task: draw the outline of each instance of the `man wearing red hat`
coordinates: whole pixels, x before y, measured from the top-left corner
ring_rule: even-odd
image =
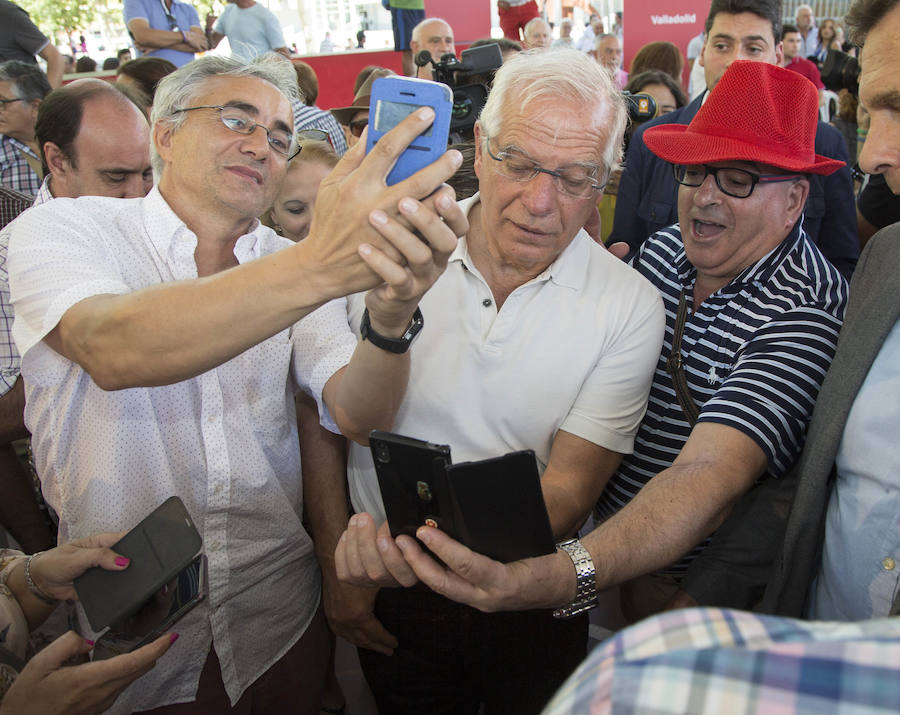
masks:
[[[896,528],[900,502],[896,437],[900,411],[897,370],[900,347],[900,223],[884,228],[868,242],[853,280],[851,297],[834,360],[825,378],[810,425],[808,438],[794,476],[784,484],[785,494],[767,494],[766,501],[778,500],[790,509],[787,523],[769,543],[776,554],[774,567],[760,571],[751,563],[733,563],[749,543],[761,547],[757,525],[766,515],[762,499],[744,505],[740,519],[730,518],[727,543],[717,544],[715,550],[731,554],[729,577],[758,594],[766,590],[759,607],[762,611],[817,620],[857,620],[899,615],[900,531]],[[869,174],[882,175],[895,195],[900,192],[900,0],[856,0],[845,18],[854,43],[863,46],[859,98],[872,120],[859,159],[860,167]]]
[[[798,74],[763,62],[734,62],[690,125],[661,125],[644,134],[648,147],[667,163],[679,185],[679,224],[657,233],[642,246],[632,265],[660,290],[666,312],[666,335],[651,389],[649,405],[635,441],[634,453],[625,456],[598,503],[602,523],[580,542],[585,550],[575,568],[565,553],[505,565],[473,553],[436,529],[421,527],[417,535],[448,567],[443,567],[420,550],[414,540],[401,537],[381,554],[396,578],[416,577],[446,596],[484,610],[507,610],[564,605],[569,614],[596,605],[598,590],[625,583],[623,607],[633,619],[664,608],[695,553],[688,553],[720,526],[734,504],[757,483],[782,477],[798,457],[818,390],[833,355],[847,298],[847,282],[807,238],[800,221],[809,190],[808,175],[828,175],[842,164],[815,153],[817,92],[814,86]]]
[[[627,242],[633,253],[651,234],[677,221],[677,185],[668,166],[652,154],[644,142],[644,133],[652,126],[663,124],[688,124],[713,91],[728,66],[735,60],[749,60],[781,65],[783,57],[781,38],[781,0],[712,0],[705,27],[707,36],[698,61],[703,66],[708,91],[684,107],[649,122],[636,132],[630,143],[618,191],[614,221],[610,242]],[[803,216],[803,226],[809,238],[849,280],[859,254],[859,245],[852,182],[848,166],[828,176],[811,175],[809,193]],[[837,130],[819,121],[816,133],[816,152],[848,163],[846,148]],[[748,87],[744,90],[753,98],[754,88]]]

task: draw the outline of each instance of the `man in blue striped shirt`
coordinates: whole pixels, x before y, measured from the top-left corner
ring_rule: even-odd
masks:
[[[505,565],[476,555],[434,528],[422,527],[417,535],[449,568],[426,556],[411,538],[398,537],[396,550],[387,548],[379,555],[394,575],[409,580],[409,571],[439,593],[487,611],[566,605],[563,616],[594,606],[598,590],[666,568],[663,588],[631,588],[630,613],[635,617],[661,609],[676,587],[685,554],[716,530],[734,505],[759,479],[778,479],[798,456],[819,387],[833,355],[847,298],[847,283],[804,234],[800,221],[809,189],[808,174],[830,174],[843,164],[814,153],[818,99],[815,87],[801,75],[765,63],[734,61],[690,125],[663,125],[645,133],[645,142],[658,156],[673,164],[679,188],[679,224],[657,233],[644,244],[633,265],[661,291],[666,311],[666,333],[647,408],[632,455],[625,457],[598,504],[605,520],[575,548],[570,544],[554,555]]]
[[[761,478],[780,478],[798,458],[821,382],[833,356],[847,298],[847,284],[808,239],[799,220],[809,189],[806,173],[830,174],[844,163],[813,154],[815,121],[806,137],[801,116],[815,116],[815,88],[768,64],[738,61],[723,76],[725,96],[712,97],[690,125],[662,125],[645,133],[645,143],[657,156],[673,164],[678,190],[679,224],[658,232],[642,246],[632,265],[660,289],[667,312],[667,332],[645,415],[631,456],[626,456],[598,502],[597,514],[604,521],[620,511],[654,478],[654,489],[681,488],[722,509],[686,509],[681,518],[697,519],[705,537],[719,525],[733,502]],[[703,544],[658,572],[622,584],[622,612],[633,622],[660,610],[677,591],[679,579]],[[758,85],[771,114],[764,123],[782,143],[777,149],[762,143],[763,133],[753,134],[760,119],[747,116],[736,95]],[[678,328],[680,302],[685,302],[683,328]],[[789,109],[794,91],[801,99],[794,112]],[[672,355],[684,364],[679,372]]]

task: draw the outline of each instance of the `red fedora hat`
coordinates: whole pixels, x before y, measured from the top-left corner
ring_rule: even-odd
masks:
[[[814,85],[799,73],[762,62],[736,60],[727,70],[689,125],[672,124],[650,127],[644,133],[645,144],[654,154],[673,164],[702,164],[737,160],[761,163],[793,172],[829,175],[846,163],[815,154],[815,139],[818,117],[818,94]]]

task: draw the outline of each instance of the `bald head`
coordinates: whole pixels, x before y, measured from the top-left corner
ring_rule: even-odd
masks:
[[[51,178],[50,189],[55,197],[74,197],[93,195],[128,198],[145,195],[153,185],[149,159],[149,126],[143,113],[134,103],[109,83],[96,79],[84,79],[70,83],[48,95],[39,112],[35,130],[45,167]]]
[[[410,43],[410,48],[414,57],[423,50],[428,50],[433,60],[437,63],[444,54],[450,53],[455,54],[454,35],[451,27],[446,21],[440,18],[427,18],[418,24],[412,31]],[[418,77],[432,79],[431,66],[419,67]]]

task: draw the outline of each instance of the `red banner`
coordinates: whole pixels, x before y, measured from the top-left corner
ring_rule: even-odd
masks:
[[[686,87],[688,77],[687,46],[691,39],[702,32],[709,7],[709,0],[643,0],[639,2],[625,3],[623,15],[624,35],[624,67],[627,71],[634,56],[643,45],[656,41],[668,41],[677,45],[686,59],[683,80]]]

